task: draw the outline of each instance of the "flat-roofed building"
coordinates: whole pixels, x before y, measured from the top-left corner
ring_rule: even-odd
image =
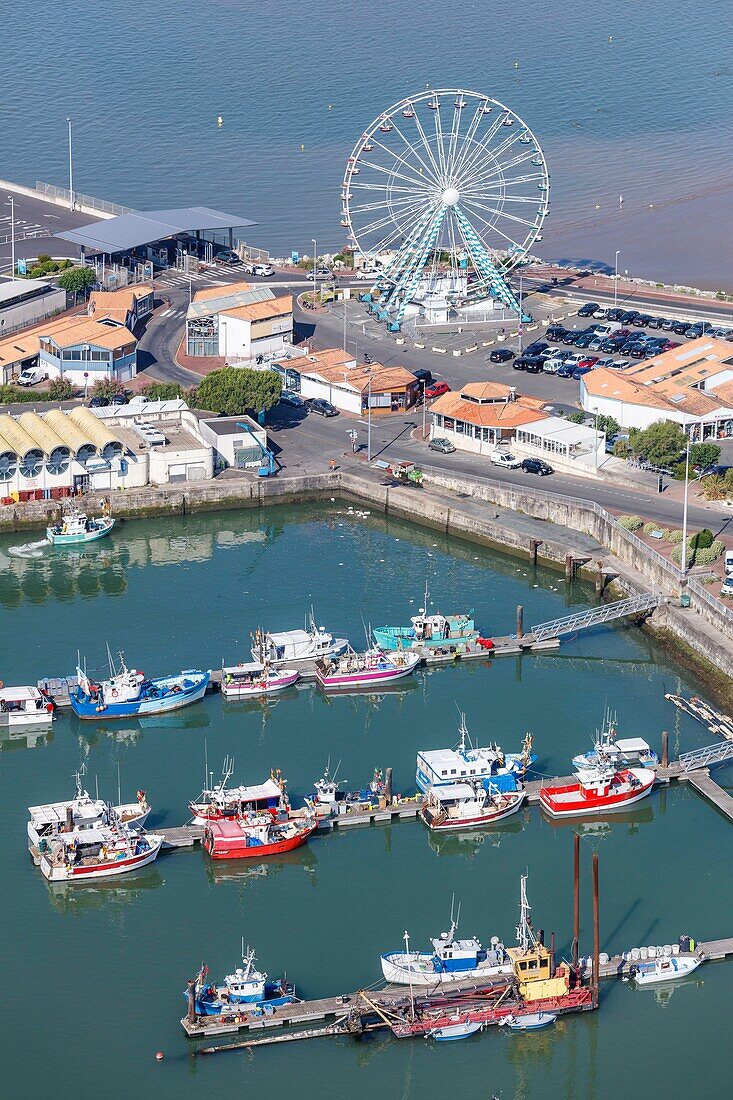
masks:
[[[13,280],[0,279],[0,340],[14,332],[43,320],[66,309],[67,305],[67,296],[66,291],[43,280],[19,278]]]

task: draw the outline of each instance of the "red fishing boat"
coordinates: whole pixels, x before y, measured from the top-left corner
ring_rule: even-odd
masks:
[[[656,772],[650,768],[616,768],[603,765],[595,767],[582,768],[575,772],[578,783],[554,786],[543,786],[540,791],[540,801],[543,809],[554,817],[574,816],[600,813],[623,809],[644,798],[650,793],[656,778]]]
[[[270,814],[259,815],[209,821],[206,826],[203,843],[205,850],[213,860],[249,858],[260,859],[290,851],[304,845],[316,827],[316,819],[312,816],[297,820],[274,821]]]

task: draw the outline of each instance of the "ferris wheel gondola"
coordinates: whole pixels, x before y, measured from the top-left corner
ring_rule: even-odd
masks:
[[[450,303],[458,306],[493,297],[517,312],[522,312],[506,279],[507,272],[528,258],[548,213],[549,176],[544,154],[532,130],[512,109],[485,94],[453,88],[426,91],[407,98],[380,114],[361,135],[347,162],[342,188],[342,221],[359,250],[368,258],[388,257],[388,264],[366,297],[371,309],[394,331],[399,330],[407,308],[429,279],[441,281]]]

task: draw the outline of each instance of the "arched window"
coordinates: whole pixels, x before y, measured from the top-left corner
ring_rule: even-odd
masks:
[[[43,464],[43,456],[40,450],[33,450],[27,451],[21,462],[20,471],[23,476],[29,478],[35,478],[40,474]]]
[[[0,452],[0,482],[8,482],[14,477],[17,470],[17,457],[14,452]]]
[[[54,475],[58,475],[62,474],[68,470],[70,463],[70,450],[66,447],[59,447],[54,449],[49,457],[47,464],[47,469],[50,474]]]

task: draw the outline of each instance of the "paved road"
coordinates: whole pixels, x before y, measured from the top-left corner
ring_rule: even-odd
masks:
[[[87,224],[94,219],[88,215],[48,202],[7,190],[0,197],[0,274],[10,273],[11,263],[11,210],[8,198],[12,196],[14,205],[16,242],[15,247],[16,257],[35,258],[40,252],[57,257],[79,258],[79,247],[68,242],[54,239],[51,234]],[[33,237],[29,235],[47,230],[48,235]]]

